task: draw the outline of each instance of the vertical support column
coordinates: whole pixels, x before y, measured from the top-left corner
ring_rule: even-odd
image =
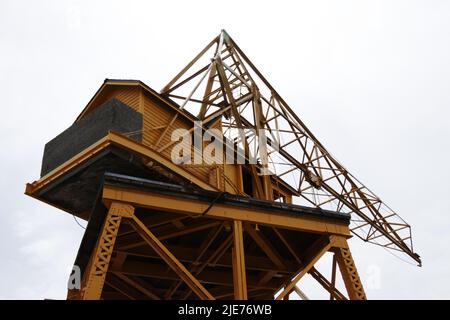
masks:
[[[130,205],[113,202],[111,205],[105,220],[100,236],[97,241],[95,249],[88,265],[85,271],[85,275],[83,281],[84,286],[81,289],[81,299],[86,300],[96,300],[101,298],[101,296],[105,280],[114,246],[121,222],[123,216],[128,216],[134,213],[134,208]]]
[[[233,242],[232,253],[233,273],[234,291],[234,295],[236,300],[247,300],[247,288],[245,266],[245,261],[243,241],[243,234],[242,221],[235,220],[233,223]]]
[[[270,179],[268,163],[269,163],[267,145],[267,139],[264,128],[265,120],[266,120],[263,113],[261,102],[261,98],[259,90],[256,85],[252,85],[252,89],[254,97],[253,104],[254,108],[255,120],[256,124],[257,136],[259,139],[258,143],[259,149],[259,153],[262,164],[262,168],[261,170],[264,194],[264,199],[269,200],[273,200],[273,193],[271,181]]]
[[[345,240],[345,245],[340,246],[335,248],[335,252],[336,260],[340,270],[346,289],[351,300],[367,300],[363,286],[349,248],[347,243]]]
[[[336,280],[336,269],[337,265],[336,254],[333,254],[332,267],[331,287],[331,290],[335,290]],[[330,300],[333,300],[334,298],[333,294],[334,293],[330,292]]]

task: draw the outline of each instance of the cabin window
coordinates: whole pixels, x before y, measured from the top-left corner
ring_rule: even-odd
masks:
[[[243,183],[244,193],[250,196],[253,196],[253,185],[252,176],[250,172],[246,169],[243,169]]]

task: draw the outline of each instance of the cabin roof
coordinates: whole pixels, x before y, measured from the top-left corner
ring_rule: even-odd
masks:
[[[121,86],[138,87],[142,88],[144,92],[155,98],[159,100],[169,107],[177,111],[181,115],[185,118],[191,121],[195,121],[199,119],[186,110],[181,108],[176,102],[169,98],[162,95],[153,89],[143,82],[139,80],[129,79],[110,79],[106,78],[103,83],[78,116],[75,121],[76,122],[78,121],[88,113],[94,109],[97,105],[96,103],[102,92],[111,87],[116,86]]]

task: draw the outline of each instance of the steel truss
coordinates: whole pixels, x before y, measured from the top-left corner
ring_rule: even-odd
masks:
[[[219,122],[223,130],[223,134],[227,141],[231,141],[244,151],[247,159],[256,159],[259,165],[250,167],[258,197],[268,199],[272,198],[267,173],[275,175],[282,179],[298,192],[297,203],[335,211],[352,213],[353,219],[351,231],[362,240],[404,253],[420,265],[421,261],[419,255],[414,252],[413,248],[410,225],[406,222],[346,169],[332,156],[264,77],[226,32],[224,30],[215,38],[184,68],[163,88],[160,94],[179,103],[180,109],[187,110],[203,121],[203,129],[209,129]],[[160,151],[168,148],[171,144],[162,145],[161,142],[176,120],[177,114],[167,125],[153,148]]]
[[[96,299],[107,298],[115,292],[123,298],[136,299],[171,299],[175,293],[181,292],[184,299],[193,298],[207,300],[233,297],[244,300],[250,298],[272,298],[279,290],[283,289],[276,299],[287,299],[292,292],[296,292],[304,299],[308,298],[299,287],[298,283],[304,275],[309,274],[330,293],[332,299],[344,300],[348,298],[335,287],[336,268],[334,268],[331,282],[313,266],[326,252],[332,252],[337,258],[332,261],[340,270],[350,299],[366,299],[365,295],[347,243],[348,233],[338,228],[326,227],[336,233],[324,233],[304,252],[299,252],[283,233],[285,228],[297,231],[296,224],[282,216],[274,215],[264,223],[255,225],[251,217],[243,215],[242,220],[223,217],[217,220],[220,207],[206,218],[196,211],[196,207],[204,205],[191,199],[186,199],[183,208],[184,216],[173,216],[165,198],[156,201],[149,196],[142,197],[139,191],[104,187],[104,200],[109,209],[96,244],[82,278],[82,288],[77,294],[71,289],[68,294],[68,299]],[[187,248],[176,249],[165,241],[181,236],[197,232],[205,229],[203,241],[194,258],[187,258]],[[139,207],[146,207],[151,204],[157,210],[164,208],[166,217],[150,224],[143,218],[138,218],[135,212]],[[229,248],[231,249],[232,271],[232,281],[228,282],[226,275],[208,274],[205,270],[208,266],[223,265]],[[163,294],[157,291],[139,277],[143,277],[173,279],[173,285]],[[165,262],[173,275],[164,270],[145,263],[127,262],[128,256],[136,254],[152,261],[157,258]],[[286,260],[286,256],[281,254],[261,229],[272,230],[288,251],[296,263]],[[253,241],[267,257],[268,262],[264,262],[264,258],[248,256],[244,250],[244,235]],[[223,233],[228,234],[216,249],[211,252],[211,246]],[[260,270],[258,279],[248,277],[248,270]],[[298,225],[308,225],[305,217],[297,217]],[[310,229],[315,232],[326,221],[314,221],[317,226]],[[206,285],[215,285],[214,289],[207,289]],[[196,222],[195,215],[204,219]],[[126,204],[114,198],[127,200]],[[149,246],[151,251],[142,250]],[[136,244],[131,248],[127,243]],[[104,290],[105,283],[108,287],[108,291]],[[195,222],[188,225],[189,219]],[[280,286],[279,278],[284,279]],[[143,242],[136,242],[139,237]],[[121,240],[117,246],[118,236]]]

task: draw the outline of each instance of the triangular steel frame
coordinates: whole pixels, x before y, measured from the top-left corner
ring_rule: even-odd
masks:
[[[298,116],[276,91],[228,34],[224,30],[216,37],[160,91],[162,95],[178,103],[180,108],[198,117],[205,129],[220,121],[224,136],[238,145],[244,150],[247,157],[256,159],[257,165],[252,166],[252,174],[267,177],[272,174],[282,179],[298,192],[297,203],[340,212],[351,213],[353,217],[351,231],[362,240],[405,253],[420,265],[422,261],[413,249],[410,225],[406,222],[336,160],[306,126]],[[259,183],[260,179],[256,179],[257,194],[262,198],[270,199],[264,183]]]

